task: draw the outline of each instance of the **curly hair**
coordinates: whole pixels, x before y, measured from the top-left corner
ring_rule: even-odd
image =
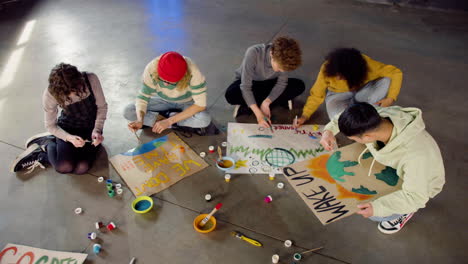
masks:
[[[296,69],[301,65],[302,61],[301,56],[302,52],[298,43],[295,39],[283,36],[278,37],[273,41],[271,50],[273,59],[279,64],[282,70],[287,71],[292,71]]]
[[[326,56],[325,75],[329,77],[333,77],[340,76],[344,78],[347,82],[350,90],[355,91],[359,89],[363,84],[367,76],[368,70],[367,63],[363,57],[360,51],[354,48],[339,48],[332,51]]]
[[[48,90],[51,95],[56,99],[60,107],[64,108],[67,102],[71,102],[71,98],[69,97],[72,92],[75,92],[77,96],[82,97],[86,92],[85,86],[85,82],[84,78],[82,74],[75,66],[69,64],[61,63],[53,68],[49,76],[49,83]]]

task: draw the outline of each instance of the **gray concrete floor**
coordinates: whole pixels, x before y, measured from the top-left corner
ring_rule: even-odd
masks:
[[[320,246],[326,247],[320,253],[308,255],[301,263],[461,263],[466,261],[467,234],[465,229],[467,212],[463,209],[467,201],[466,117],[468,113],[466,105],[468,76],[468,19],[466,15],[406,9],[336,0],[302,0],[280,1],[265,0],[211,1],[192,0],[150,1],[98,0],[92,1],[44,0],[6,6],[0,13],[0,68],[2,73],[13,64],[12,54],[21,54],[11,72],[11,81],[2,75],[4,82],[0,84],[0,161],[0,200],[0,248],[7,243],[17,243],[49,249],[90,253],[87,263],[127,263],[134,256],[141,263],[270,263],[271,255],[278,253],[284,263],[292,263],[292,252]],[[428,203],[427,208],[420,210],[402,231],[394,235],[382,235],[373,223],[356,215],[323,227],[291,187],[279,192],[266,177],[242,175],[226,185],[213,165],[156,195],[156,208],[147,216],[134,215],[129,205],[133,197],[128,190],[119,198],[109,198],[96,180],[97,175],[120,181],[119,176],[108,165],[106,158],[135,146],[135,140],[126,128],[126,123],[121,114],[124,105],[132,100],[139,87],[141,73],[148,61],[162,52],[175,49],[194,59],[206,76],[209,86],[209,110],[221,128],[231,120],[232,107],[226,105],[223,95],[243,57],[246,48],[252,44],[265,42],[283,33],[298,38],[304,51],[304,65],[291,75],[304,79],[308,88],[312,86],[325,53],[336,46],[354,46],[378,60],[399,66],[404,71],[404,81],[398,105],[422,107],[428,130],[439,143],[445,160],[447,183],[442,193]],[[44,131],[41,98],[51,67],[62,61],[77,65],[80,69],[94,72],[100,77],[110,108],[105,128],[105,148],[93,170],[87,175],[60,175],[49,169],[26,175],[8,173],[8,165],[23,149],[24,141],[33,134]],[[217,217],[220,223],[216,231],[206,235],[197,234],[192,227],[192,221],[199,212],[206,212],[221,200],[225,205]],[[113,221],[119,226],[119,231],[99,234],[105,252],[99,256],[93,255],[90,242],[86,237],[96,220]],[[194,137],[186,140],[197,152],[206,150],[208,146],[225,140],[225,134],[214,137]],[[253,247],[230,236],[231,230],[238,230],[261,241],[264,248]],[[306,98],[305,92],[296,103],[296,110],[290,113],[275,110],[275,122],[290,122]],[[37,21],[27,43],[17,45],[18,37],[29,20]],[[322,106],[310,122],[323,124],[328,120]],[[265,205],[261,199],[271,192],[279,197],[271,204]],[[282,242],[287,239],[294,240],[295,247],[285,249]],[[76,217],[72,210],[78,206],[83,207],[86,213]],[[206,203],[202,197],[208,192],[214,195],[214,202]],[[156,136],[145,132],[144,141]]]

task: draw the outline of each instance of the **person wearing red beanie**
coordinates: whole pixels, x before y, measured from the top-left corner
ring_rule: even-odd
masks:
[[[206,83],[205,78],[196,65],[191,59],[173,51],[165,53],[149,62],[144,70],[142,78],[142,87],[137,97],[135,104],[129,104],[124,111],[124,115],[127,120],[131,121],[128,126],[131,131],[136,131],[144,126],[152,127],[152,131],[156,133],[160,133],[169,128],[178,129],[203,135],[217,134],[219,132],[211,121],[210,115],[205,111],[206,107]],[[159,114],[167,118],[160,121]]]

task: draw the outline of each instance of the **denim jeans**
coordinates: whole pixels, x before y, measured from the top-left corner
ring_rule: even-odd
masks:
[[[330,120],[336,115],[342,112],[350,105],[356,102],[366,102],[370,104],[374,104],[386,97],[391,81],[391,79],[387,77],[383,77],[369,82],[365,85],[357,92],[345,92],[339,93],[328,91],[325,99],[327,112]]]
[[[395,214],[385,217],[378,217],[374,216],[367,218],[370,219],[371,221],[380,222],[389,221],[394,220],[402,216],[402,214]]]
[[[174,110],[178,110],[182,111],[193,105],[194,103],[193,101],[185,102],[181,103],[171,102],[164,100],[158,96],[153,96],[148,103],[147,111],[144,117],[143,124],[147,126],[152,127],[156,121],[158,115],[160,111]],[[211,121],[211,117],[207,111],[202,111],[184,120],[178,122],[177,125],[182,126],[196,128],[203,128],[208,126]],[[124,110],[124,116],[127,120],[132,121],[137,119],[135,104],[132,103],[126,106]]]

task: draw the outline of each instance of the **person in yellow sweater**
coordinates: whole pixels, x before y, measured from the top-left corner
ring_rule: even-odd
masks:
[[[394,66],[381,63],[363,54],[359,50],[352,48],[339,48],[332,51],[326,56],[326,60],[322,65],[315,83],[310,90],[310,95],[307,100],[302,113],[295,126],[300,126],[305,123],[325,100],[328,115],[330,120],[336,115],[340,113],[350,105],[355,102],[365,102],[383,107],[391,106],[397,99],[401,88],[403,75],[400,69]]]

